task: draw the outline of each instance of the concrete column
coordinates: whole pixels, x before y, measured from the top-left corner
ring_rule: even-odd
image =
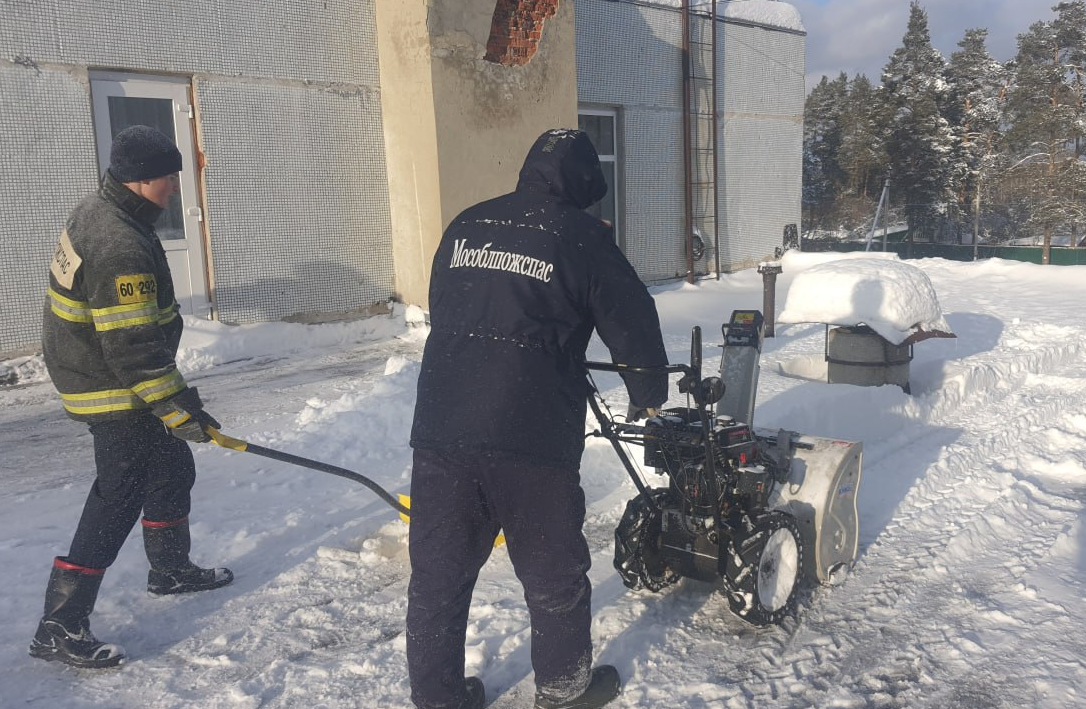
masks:
[[[426,305],[430,265],[442,231],[460,211],[473,204],[513,190],[524,155],[536,137],[550,127],[577,127],[577,95],[574,12],[572,0],[522,0],[510,7],[510,0],[457,0],[376,0],[381,72],[381,90],[389,179],[397,295],[406,302]],[[523,4],[538,17],[535,29],[525,37],[513,36],[518,28],[501,20],[512,11],[524,11]],[[498,63],[497,47],[520,47],[525,41],[534,42],[520,64]],[[492,60],[486,60],[489,43]]]

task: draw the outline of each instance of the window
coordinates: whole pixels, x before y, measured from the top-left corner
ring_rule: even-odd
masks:
[[[114,95],[104,95],[108,109],[109,143],[122,130],[133,125],[147,125],[158,129],[177,143],[177,138],[174,126],[174,101],[169,98],[152,98]],[[171,199],[168,207],[156,224],[156,230],[161,240],[167,241],[185,238],[180,196],[175,194]],[[108,153],[99,163],[108,167]]]
[[[597,217],[608,222],[613,226],[615,237],[620,242],[621,224],[619,223],[618,194],[620,187],[618,183],[618,161],[616,136],[617,112],[613,110],[579,109],[579,128],[586,133],[591,140],[599,156],[604,175],[608,185],[608,192],[601,202],[588,208],[587,211]]]

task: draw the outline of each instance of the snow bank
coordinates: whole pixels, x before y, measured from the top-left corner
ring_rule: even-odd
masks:
[[[335,323],[305,324],[278,322],[243,325],[231,325],[186,316],[183,336],[177,358],[178,367],[184,372],[204,370],[216,365],[306,349],[314,349],[385,339],[403,333],[408,314],[402,305],[395,304],[391,317],[371,317]]]

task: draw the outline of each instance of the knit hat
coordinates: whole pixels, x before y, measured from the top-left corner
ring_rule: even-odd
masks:
[[[148,180],[179,172],[182,168],[182,156],[172,140],[159,130],[145,125],[133,125],[121,131],[114,137],[111,150],[109,171],[115,179],[122,183],[127,183]]]

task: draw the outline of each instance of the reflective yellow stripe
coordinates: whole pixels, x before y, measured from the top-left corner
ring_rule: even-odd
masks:
[[[146,408],[144,402],[129,389],[115,389],[77,394],[69,394],[61,393],[63,404],[66,410],[74,414],[89,415]]]
[[[155,302],[145,302],[132,304],[91,309],[96,331],[106,331],[154,323],[158,321],[159,309]]]
[[[133,392],[148,403],[159,401],[170,397],[184,389],[187,385],[180,371],[174,370],[169,374],[139,383],[133,387]]]
[[[159,314],[158,323],[160,325],[165,325],[178,317],[178,309],[176,301],[175,303],[168,308],[160,310]]]
[[[50,306],[52,312],[59,317],[72,322],[85,323],[93,322],[89,303],[68,298],[49,288]]]
[[[188,385],[179,371],[175,370],[169,374],[137,384],[133,389],[115,389],[73,394],[60,393],[66,410],[76,414],[97,414],[146,408],[148,404],[168,398],[184,389]],[[175,426],[185,421],[178,421]]]

